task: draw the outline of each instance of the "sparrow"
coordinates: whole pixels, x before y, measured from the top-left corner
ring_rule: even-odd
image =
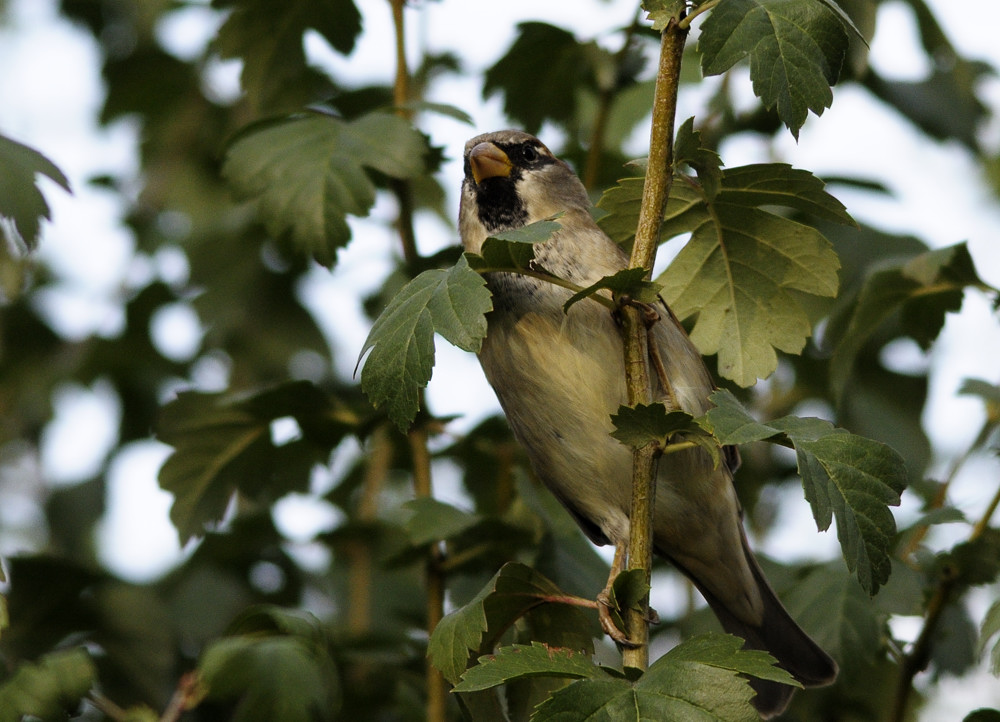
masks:
[[[611,578],[620,571],[629,540],[632,452],[613,437],[611,415],[628,402],[620,325],[606,306],[588,299],[562,309],[572,291],[537,278],[510,272],[485,273],[494,302],[478,360],[535,473],[573,516],[589,539],[597,545],[614,544],[616,551]],[[733,449],[718,464],[707,450],[696,446],[661,457],[657,468],[654,514],[654,548],[694,583],[727,632],[744,638],[746,648],[766,650],[804,686],[823,686],[835,680],[838,665],[794,622],[769,585],[748,544],[732,476],[739,458]],[[629,258],[593,221],[589,196],[573,170],[534,136],[517,130],[503,130],[473,137],[465,146],[459,217],[460,236],[465,252],[479,254],[486,237],[555,216],[561,226],[547,241],[535,245],[535,266],[583,288],[627,267]],[[651,325],[649,340],[668,385],[652,374],[654,398],[696,417],[708,412],[714,384],[702,358],[676,318],[661,300],[654,306],[659,320]],[[753,679],[754,706],[767,719],[785,710],[794,689],[788,685]],[[605,613],[601,625],[619,641],[626,641]]]

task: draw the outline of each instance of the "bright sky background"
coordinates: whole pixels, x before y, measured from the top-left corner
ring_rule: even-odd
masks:
[[[135,175],[138,127],[125,120],[103,129],[95,123],[102,99],[98,51],[89,35],[58,18],[54,0],[10,0],[9,19],[0,31],[0,132],[40,150],[70,177],[73,196],[46,180],[41,184],[54,213],[37,252],[66,282],[38,301],[55,329],[69,338],[118,334],[124,321],[119,292],[156,277],[173,280],[187,277],[183,255],[165,250],[152,259],[133,257],[133,240],[119,222],[122,210],[115,195],[87,185],[87,178],[100,174]],[[797,144],[787,133],[777,145],[778,158],[822,175],[852,175],[881,180],[894,192],[890,199],[836,191],[854,217],[889,231],[910,232],[937,247],[967,240],[982,278],[1000,288],[1000,203],[988,193],[974,160],[958,144],[929,141],[857,88],[836,88],[833,107],[820,118],[810,116]],[[444,117],[429,117],[423,129],[452,156],[441,172],[455,213],[461,175],[460,152],[466,138],[504,125],[498,100],[480,99],[481,73],[507,49],[521,20],[545,20],[572,27],[580,37],[604,37],[605,29],[624,26],[634,14],[634,2],[550,3],[522,0],[493,3],[441,0],[407,11],[410,48],[438,52],[452,50],[464,61],[468,76],[444,79],[434,86],[431,100],[456,105],[474,117],[475,128]],[[984,416],[977,400],[955,396],[958,385],[969,376],[999,382],[1000,330],[985,298],[969,293],[961,313],[950,316],[940,340],[928,356],[913,344],[896,347],[891,361],[902,368],[932,367],[931,399],[923,420],[937,450],[945,456],[961,452],[976,434]],[[167,517],[171,497],[159,490],[154,477],[170,449],[152,441],[129,445],[112,461],[108,511],[101,529],[102,559],[118,574],[133,580],[153,579],[179,560],[176,535]],[[358,303],[359,293],[381,283],[395,242],[382,220],[392,217],[392,204],[381,202],[368,221],[354,221],[355,236],[366,239],[343,252],[333,274],[317,267],[299,290],[338,349],[339,371],[349,374],[368,327]],[[43,435],[41,474],[53,484],[72,484],[94,475],[114,443],[118,412],[113,389],[101,381],[89,388],[68,383],[55,394],[56,418]],[[499,408],[473,357],[439,341],[435,374],[427,395],[436,414],[463,414],[456,429],[465,429]],[[392,76],[390,5],[382,0],[359,0],[366,31],[355,54],[345,59],[327,48],[318,36],[306,39],[309,58],[352,80],[387,82]],[[1000,4],[997,0],[929,1],[960,51],[1000,67]],[[871,54],[874,65],[887,77],[918,80],[928,71],[908,8],[899,2],[884,4]],[[165,47],[183,59],[197,55],[218,26],[206,3],[177,10],[159,29]],[[817,537],[809,511],[792,505],[776,532],[757,545],[769,555],[787,559],[814,538],[826,555],[838,554],[833,534]],[[190,359],[201,334],[191,309],[180,304],[163,311],[154,321],[153,334],[165,354]],[[293,497],[278,505],[277,523],[302,542],[336,522],[336,513],[304,497]],[[30,507],[16,490],[0,488],[0,526],[23,531],[0,538],[0,555],[32,548]],[[980,510],[994,487],[977,480],[998,478],[995,459],[972,462],[952,491],[958,506]],[[941,687],[944,697],[1000,706],[995,678],[981,676]],[[730,166],[775,158],[764,144],[743,140],[723,147],[722,158]],[[417,231],[424,252],[457,242],[456,233],[434,218],[420,218]],[[223,99],[238,94],[238,62],[212,63],[210,88]],[[224,385],[225,374],[209,360],[200,366],[195,379],[206,388]],[[1000,79],[983,82],[982,98],[1000,117]],[[927,707],[922,721],[953,719],[955,709],[940,700]],[[681,97],[680,120],[698,112],[699,99],[695,90]],[[1000,148],[1000,122],[995,119],[982,133],[989,148]],[[304,542],[298,553],[322,563],[322,552]],[[645,130],[634,139],[635,156],[644,154]],[[439,494],[458,499],[445,482]],[[543,128],[542,137],[551,141],[557,133]],[[947,526],[935,532],[947,540]]]

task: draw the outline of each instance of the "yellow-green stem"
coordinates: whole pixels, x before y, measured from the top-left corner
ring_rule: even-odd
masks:
[[[649,156],[639,220],[630,265],[647,269],[651,273],[658,243],[660,226],[672,179],[672,145],[681,60],[686,34],[676,18],[662,31],[659,66],[654,94]],[[648,585],[652,563],[656,468],[658,450],[654,442],[633,451],[633,483],[628,554],[628,568],[643,570]],[[641,311],[636,306],[625,306],[622,310],[626,378],[630,405],[650,402],[651,396],[647,327]],[[648,593],[637,610],[626,610],[626,633],[637,646],[623,651],[623,665],[645,670],[648,666]]]

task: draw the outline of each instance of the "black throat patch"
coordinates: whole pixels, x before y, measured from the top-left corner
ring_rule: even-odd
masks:
[[[520,227],[526,224],[528,217],[527,210],[516,189],[517,180],[521,177],[521,170],[514,168],[510,176],[489,178],[477,185],[473,183],[473,188],[476,196],[477,216],[489,233],[494,233]]]

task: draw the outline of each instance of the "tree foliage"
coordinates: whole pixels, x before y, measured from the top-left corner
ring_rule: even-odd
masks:
[[[628,137],[646,134],[661,30],[677,22],[700,30],[684,56],[684,83],[704,90],[696,113],[675,131],[671,190],[657,239],[674,257],[657,279],[631,269],[574,292],[571,303],[665,298],[720,378],[713,409],[699,419],[652,404],[618,409],[613,435],[626,445],[697,443],[721,460],[724,445],[743,447],[736,482],[750,528],[768,534],[772,491],[798,485],[820,532],[835,526],[843,559],[771,563],[765,569],[790,611],[841,666],[835,686],[796,695],[787,719],[829,719],[828,710],[848,710],[855,720],[909,719],[922,700],[913,689],[916,675],[967,674],[981,658],[998,674],[1000,605],[991,600],[984,615],[967,603],[974,590],[998,591],[1000,531],[991,519],[1000,491],[987,475],[982,507],[955,508],[948,487],[967,459],[994,454],[1000,407],[997,379],[969,379],[961,390],[987,410],[980,435],[942,474],[928,471],[932,447],[919,422],[929,396],[927,371],[903,375],[886,362],[886,349],[903,338],[933,350],[947,318],[973,293],[998,301],[962,238],[943,248],[857,223],[832,191],[884,192],[867,178],[825,179],[780,161],[726,167],[725,141],[750,135],[765,145],[820,119],[841,86],[857,86],[930,138],[957,142],[989,170],[976,130],[991,117],[975,83],[993,69],[958,52],[923,0],[908,0],[933,71],[919,83],[884,79],[867,62],[867,46],[876,36],[878,2],[818,0],[646,0],[630,24],[595,38],[525,17],[508,48],[479,75],[463,69],[463,58],[406,48],[402,20],[427,10],[391,2],[402,44],[395,77],[368,84],[351,63],[320,64],[305,51],[316,38],[342,60],[354,58],[366,20],[355,2],[216,0],[204,8],[219,30],[194,57],[172,55],[159,30],[185,3],[62,0],[58,9],[101,47],[104,125],[128,117],[143,129],[136,175],[90,179],[117,194],[139,259],[176,252],[190,269],[183,278],[144,277],[123,282],[121,332],[70,340],[60,335],[38,301],[63,283],[56,269],[27,254],[43,239],[49,208],[36,181],[43,175],[69,191],[67,177],[42,152],[0,134],[0,278],[5,295],[0,312],[0,505],[9,487],[26,488],[45,531],[31,545],[9,543],[17,531],[0,529],[5,548],[19,548],[0,568],[0,719],[373,720],[755,719],[749,677],[796,684],[773,660],[716,631],[700,608],[670,609],[652,633],[661,656],[644,671],[621,666],[588,601],[603,587],[609,568],[556,500],[537,484],[502,419],[490,418],[461,434],[424,399],[440,339],[471,353],[481,346],[492,301],[481,274],[503,269],[567,285],[534,262],[533,248],[558,228],[558,217],[486,240],[479,255],[463,254],[417,220],[443,217],[459,180],[440,171],[461,148],[437,146],[428,117],[467,123],[475,97],[459,108],[440,100],[437,79],[474,78],[486,98],[498,97],[509,124],[553,135],[553,149],[576,165],[595,199],[599,224],[627,250],[637,230],[645,163],[628,161]],[[158,483],[173,496],[170,518],[189,553],[175,569],[149,584],[123,582],[102,565],[94,541],[112,468],[132,444],[154,439],[170,447]],[[116,442],[94,478],[67,487],[33,477],[42,438],[54,420],[54,397],[66,383],[107,386],[121,408]],[[396,244],[364,305],[371,331],[359,348],[335,348],[323,331],[341,311],[307,304],[300,289],[309,277],[335,269],[345,248],[376,247],[370,228],[382,221]],[[196,313],[202,333],[195,352],[180,360],[157,346],[150,326],[159,312],[180,305]],[[293,493],[330,512],[330,526],[304,543],[275,523],[275,507]],[[236,59],[241,65],[239,98],[222,100],[208,82],[212,64]],[[906,644],[889,624],[897,614],[922,618],[918,637]],[[624,610],[648,589],[625,575],[613,592]],[[905,493],[921,511],[915,520],[893,516]],[[653,586],[680,588],[684,582],[664,565]],[[392,218],[359,226],[383,200]],[[359,379],[338,372],[340,357],[358,365]],[[222,370],[223,383],[205,383],[205,365]],[[458,490],[446,500],[434,497],[433,483]],[[999,715],[970,707],[969,721]]]

